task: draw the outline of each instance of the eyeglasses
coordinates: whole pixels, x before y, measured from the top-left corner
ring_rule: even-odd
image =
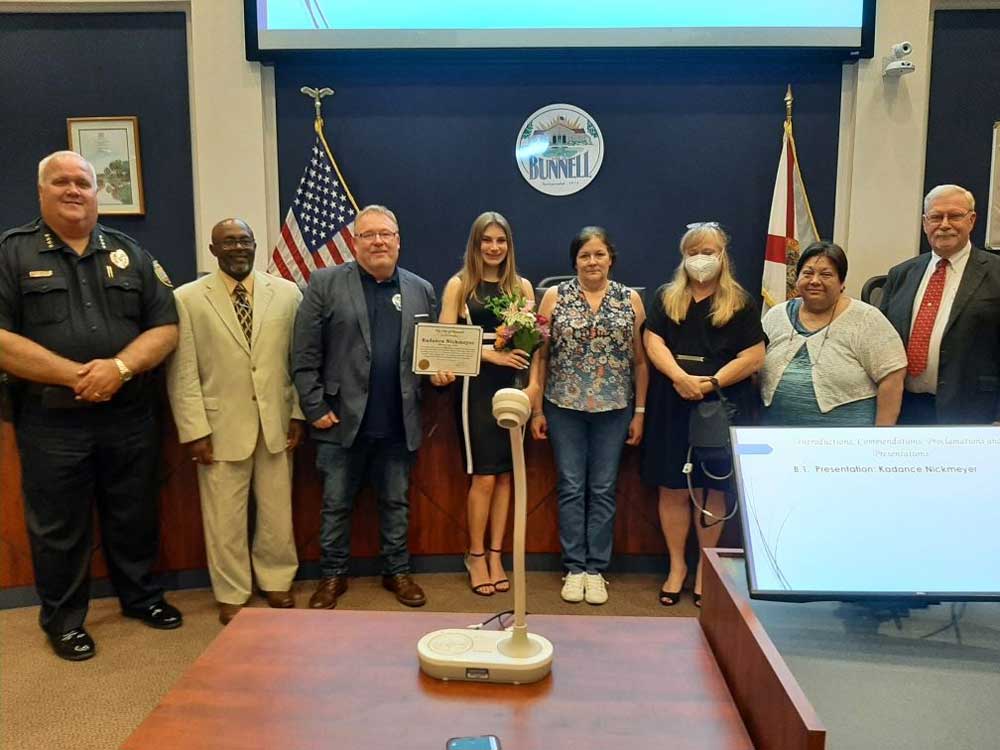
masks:
[[[367,242],[373,242],[376,238],[384,242],[389,242],[400,233],[393,231],[381,230],[383,231],[367,231],[356,235],[356,237]]]
[[[709,221],[705,222],[698,222],[690,223],[686,225],[686,229],[690,230],[694,229],[703,228],[707,228],[720,229],[720,223],[713,221]]]
[[[255,240],[252,238],[226,238],[219,243],[222,248],[229,250],[238,248],[245,249],[249,249],[255,247]]]
[[[954,224],[960,222],[965,219],[974,212],[972,209],[962,212],[936,213],[924,214],[923,217],[926,222],[931,225],[940,225],[946,218],[950,224]]]
[[[824,270],[817,273],[812,268],[804,268],[800,274],[800,278],[810,280],[815,276],[818,276],[824,282],[833,280],[837,278],[837,274],[832,271]]]

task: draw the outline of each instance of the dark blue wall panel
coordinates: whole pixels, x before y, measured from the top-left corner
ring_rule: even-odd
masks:
[[[438,290],[458,266],[471,220],[484,209],[500,210],[512,222],[521,271],[534,282],[547,275],[569,273],[568,246],[572,235],[584,224],[604,224],[620,248],[616,278],[632,285],[654,286],[667,278],[678,260],[677,241],[689,221],[718,220],[731,230],[739,279],[754,293],[759,291],[767,222],[781,139],[786,83],[794,85],[795,131],[805,180],[821,236],[830,237],[833,223],[842,65],[834,61],[790,57],[707,54],[695,55],[620,51],[488,55],[481,53],[426,54],[342,53],[326,64],[279,64],[276,72],[281,204],[283,213],[299,180],[312,139],[312,102],[297,91],[303,85],[332,87],[338,93],[324,103],[327,138],[358,203],[386,203],[399,214],[402,237],[401,263],[431,280]],[[522,121],[541,106],[559,102],[577,105],[595,116],[606,140],[603,169],[591,185],[573,196],[557,198],[538,193],[521,178],[512,151]]]
[[[972,191],[976,198],[979,215],[972,237],[974,243],[982,247],[985,236],[993,123],[1000,119],[1000,57],[997,53],[1000,42],[1000,10],[937,11],[935,17],[925,180],[925,191],[938,184],[957,183]]]
[[[9,14],[0,14],[0,161],[3,178],[0,182],[0,229],[23,224],[38,215],[36,183],[37,161],[48,153],[67,148],[66,117],[138,115],[146,206],[145,217],[101,217],[101,222],[134,236],[159,259],[176,283],[193,279],[196,273],[185,15],[178,13],[92,14]]]

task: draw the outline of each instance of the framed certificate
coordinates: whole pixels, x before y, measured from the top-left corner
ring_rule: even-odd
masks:
[[[415,327],[412,369],[414,373],[431,375],[439,371],[451,371],[457,376],[478,376],[481,363],[483,330],[480,326],[419,323]]]

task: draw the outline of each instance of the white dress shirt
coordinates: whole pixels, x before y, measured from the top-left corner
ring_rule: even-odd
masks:
[[[906,376],[905,389],[910,392],[936,394],[939,366],[939,355],[942,338],[961,279],[971,253],[971,241],[965,247],[949,259],[950,267],[946,274],[944,288],[940,304],[931,334],[929,346],[927,366],[923,372],[916,376]],[[931,257],[915,296],[911,316],[910,335],[912,330],[929,281],[942,257],[932,250]]]

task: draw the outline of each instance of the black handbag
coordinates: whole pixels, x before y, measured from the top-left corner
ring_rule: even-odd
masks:
[[[695,497],[692,479],[695,461],[705,476],[716,481],[726,481],[732,477],[734,470],[731,448],[730,426],[740,411],[725,395],[713,377],[712,384],[718,399],[698,402],[690,412],[689,421],[689,444],[686,462],[683,471],[687,478],[690,499],[698,511],[702,526],[706,527],[729,519],[736,513],[737,507],[720,517],[707,510],[707,487],[703,491],[703,496],[700,504]],[[714,519],[710,523],[707,518]]]
[[[713,387],[718,397],[717,400],[699,401],[691,411],[689,419],[689,450],[707,451],[715,453],[721,450],[728,459],[730,452],[730,427],[738,412],[737,407],[727,399],[716,381],[713,380]]]

